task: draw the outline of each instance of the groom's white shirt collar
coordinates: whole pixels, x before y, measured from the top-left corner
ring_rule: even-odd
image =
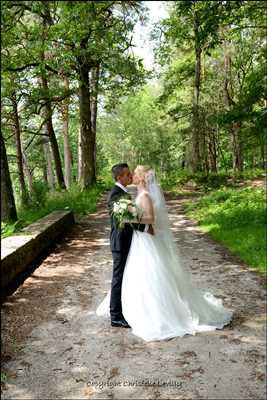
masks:
[[[121,183],[117,182],[114,184],[116,185],[121,188],[121,189],[127,193],[128,192],[126,187],[124,187]]]

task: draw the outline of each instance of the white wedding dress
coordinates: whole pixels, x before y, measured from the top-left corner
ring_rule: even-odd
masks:
[[[233,313],[222,305],[222,300],[215,297],[210,293],[195,287],[191,280],[191,274],[181,262],[169,224],[165,202],[161,191],[153,175],[148,186],[148,190],[153,202],[156,219],[154,227],[156,235],[152,236],[148,233],[134,231],[130,250],[124,271],[121,294],[123,315],[131,327],[133,334],[147,341],[161,340],[198,332],[220,329],[231,321]],[[96,315],[109,315],[110,290],[96,311]],[[136,203],[139,204],[140,194],[136,199]]]

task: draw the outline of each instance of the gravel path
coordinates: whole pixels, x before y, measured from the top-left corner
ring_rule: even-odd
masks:
[[[112,266],[108,240],[109,230],[108,217],[102,200],[96,213],[81,220],[64,239],[60,241],[52,252],[15,293],[7,299],[2,308],[2,370],[7,374],[7,382],[3,387],[2,399],[184,399],[266,399],[265,384],[266,377],[265,360],[266,338],[265,332],[266,296],[264,286],[259,274],[239,261],[221,246],[199,230],[195,222],[186,218],[183,209],[184,199],[169,198],[168,205],[172,224],[182,258],[191,267],[195,284],[206,288],[222,299],[225,306],[234,310],[233,322],[222,330],[200,333],[166,341],[147,343],[131,334],[130,330],[111,327],[108,319],[94,315],[94,311],[109,289]]]

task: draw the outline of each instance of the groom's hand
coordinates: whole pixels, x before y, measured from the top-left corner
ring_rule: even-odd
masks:
[[[154,231],[153,227],[150,223],[147,231],[147,233],[148,233],[152,235],[156,234],[154,232]]]

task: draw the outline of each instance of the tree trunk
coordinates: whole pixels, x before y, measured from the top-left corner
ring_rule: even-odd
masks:
[[[21,135],[19,117],[18,112],[18,108],[16,96],[16,93],[14,92],[11,97],[13,111],[12,115],[13,121],[13,125],[15,136],[16,141],[16,145],[17,165],[19,178],[19,182],[21,194],[21,201],[23,206],[27,205],[29,201],[29,198],[27,189],[24,176],[23,165],[23,159],[21,143]]]
[[[42,170],[43,174],[43,178],[44,182],[47,186],[49,186],[48,183],[47,168],[46,162],[45,164],[44,162]]]
[[[260,138],[260,146],[261,162],[261,166],[264,170],[267,166],[267,147],[265,143],[264,139]]]
[[[2,190],[1,197],[1,222],[13,222],[17,220],[17,214],[14,197],[13,192],[12,184],[11,182],[7,158],[5,144],[3,139],[2,134],[0,134],[1,146],[1,192]]]
[[[34,193],[33,182],[33,175],[28,164],[27,158],[25,153],[22,148],[23,165],[25,173],[25,174],[27,177],[30,193],[32,194]]]
[[[184,154],[182,157],[181,164],[181,168],[183,171],[186,167],[186,162]]]
[[[64,103],[62,109],[63,107],[63,124],[64,146],[64,155],[65,183],[67,188],[69,189],[71,185],[71,151],[69,139],[69,99],[67,98]],[[65,89],[69,91],[69,82],[67,77],[64,77],[64,81]]]
[[[233,123],[231,129],[232,144],[233,154],[233,169],[236,170],[243,171],[243,161],[242,146],[240,138],[239,138],[241,123]]]
[[[91,91],[91,115],[92,131],[92,135],[94,143],[94,172],[95,176],[93,178],[94,181],[96,181],[96,134],[97,114],[97,107],[98,93],[99,73],[100,69],[99,64],[91,69],[91,79],[90,83]]]
[[[209,144],[208,142],[209,148],[209,162],[211,171],[217,173],[217,154],[216,141],[214,129],[209,132]]]
[[[265,144],[263,144],[261,154],[262,154],[261,158],[262,156],[262,167],[264,170],[267,166],[267,155],[266,148]]]
[[[57,180],[58,184],[60,188],[64,189],[66,188],[63,174],[58,145],[53,126],[52,117],[52,112],[51,99],[50,101],[48,82],[44,66],[46,60],[46,56],[45,51],[46,45],[47,35],[49,28],[53,23],[50,13],[50,6],[49,1],[43,1],[43,5],[42,24],[42,47],[40,53],[40,58],[43,64],[40,75],[42,88],[44,95],[44,112],[46,123],[45,123],[47,134],[50,140],[52,152],[54,160]]]
[[[50,146],[50,142],[48,141],[49,142],[44,142],[43,146],[46,159],[47,166],[46,170],[47,176],[47,181],[49,189],[52,191],[55,189],[55,180],[53,170],[52,159]]]
[[[192,135],[193,133],[192,142],[192,168],[193,172],[202,171],[200,152],[200,138],[199,115],[199,99],[200,95],[201,75],[201,56],[202,50],[199,41],[199,19],[197,13],[193,8],[193,25],[194,31],[195,53],[195,77],[194,82],[193,105],[193,124]]]
[[[82,149],[82,140],[81,125],[80,123],[80,127],[78,135],[78,182],[81,182],[82,178],[83,170],[82,166],[83,164],[82,158],[83,154]]]
[[[45,94],[45,107],[44,105],[46,123],[45,124],[47,134],[50,140],[52,152],[55,164],[56,175],[58,184],[62,189],[66,189],[65,185],[63,173],[61,163],[59,150],[58,145],[53,126],[52,117],[52,111],[51,102],[49,98],[49,92],[47,79],[44,73],[43,72],[41,76],[42,88]]]
[[[243,170],[243,163],[242,146],[239,133],[241,127],[241,123],[233,122],[230,128],[230,132],[232,148],[232,159],[233,169],[241,171]],[[226,103],[229,111],[235,104],[233,97],[232,80],[231,67],[232,61],[231,63],[231,58],[226,48],[225,50],[224,59],[225,73],[224,88]]]
[[[202,168],[208,176],[210,168],[209,161],[209,150],[208,145],[209,147],[209,143],[208,139],[206,142],[206,136],[205,132],[207,129],[206,127],[204,131],[203,131],[201,136],[202,136],[201,146],[202,150],[201,152],[202,156]],[[201,126],[203,126],[202,123]]]
[[[89,66],[82,64],[80,67],[79,80],[80,98],[79,96],[80,104],[80,149],[79,182],[83,190],[91,186],[95,181],[95,167],[94,162],[95,140],[92,130],[91,111],[90,96],[89,73]]]

